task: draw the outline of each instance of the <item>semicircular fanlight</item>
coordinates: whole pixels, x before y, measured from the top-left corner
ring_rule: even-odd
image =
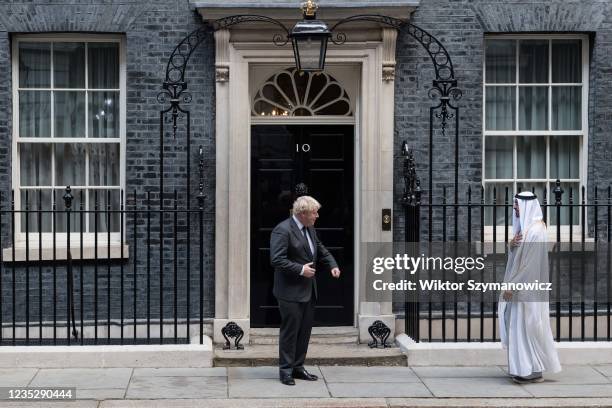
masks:
[[[299,72],[294,68],[289,68],[280,71],[268,78],[255,94],[252,105],[252,116],[320,116],[324,115],[347,116],[353,116],[350,100],[347,92],[337,80],[325,72],[319,73]]]

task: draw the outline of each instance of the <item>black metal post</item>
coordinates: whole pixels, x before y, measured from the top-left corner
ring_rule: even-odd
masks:
[[[204,287],[203,283],[204,275],[203,276],[204,268],[203,233],[203,213],[205,197],[204,192],[204,157],[203,148],[200,144],[199,149],[199,161],[198,165],[199,169],[199,179],[197,201],[198,199],[199,229],[199,260],[200,258],[199,267],[199,320],[200,344],[203,344],[203,295]]]
[[[67,243],[66,252],[67,250],[67,292],[66,296],[67,300],[67,308],[66,313],[67,319],[66,323],[67,333],[67,342],[69,346],[71,344],[70,333],[70,326],[72,322],[72,334],[76,340],[78,337],[76,326],[74,304],[74,288],[72,268],[71,243],[70,239],[71,227],[72,203],[74,198],[71,192],[71,187],[67,185],[63,198],[66,210]]]
[[[557,179],[555,188],[553,192],[555,196],[556,216],[557,220],[556,225],[557,230],[556,233],[557,237],[556,254],[557,263],[556,261],[556,291],[557,295],[556,310],[556,340],[560,342],[561,334],[561,314],[560,291],[561,282],[560,275],[560,254],[561,232],[561,207],[563,190],[561,187],[561,183],[559,179]],[[571,314],[569,317],[570,321],[572,320]]]
[[[573,263],[573,256],[569,256],[569,267],[568,290],[569,297],[568,302],[568,315],[569,317],[568,322],[568,332],[569,341],[572,341],[573,331],[573,299],[572,295],[573,291],[572,287]],[[573,207],[574,203],[573,194],[573,189],[574,188],[570,187],[569,192],[569,217],[570,221],[569,226],[569,246],[570,254],[573,254]],[[559,294],[561,291],[560,284],[559,286],[560,279],[557,280],[558,285],[557,286]],[[557,325],[560,321],[560,316],[557,316]]]
[[[402,199],[402,205],[404,206],[405,226],[405,243],[414,243],[419,242],[420,234],[420,214],[421,196],[420,181],[416,174],[416,164],[412,150],[408,150],[408,145],[405,140],[402,146],[402,155],[404,158],[404,193]],[[405,333],[416,341],[420,341],[418,291],[413,295],[406,295],[404,306],[405,312]]]

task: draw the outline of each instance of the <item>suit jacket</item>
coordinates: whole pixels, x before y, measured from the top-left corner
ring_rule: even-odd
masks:
[[[309,244],[291,216],[277,225],[272,231],[270,241],[270,258],[271,264],[274,269],[274,279],[273,294],[278,299],[296,302],[306,302],[310,300],[311,294],[314,288],[315,297],[318,297],[316,281],[316,276],[309,278],[300,275],[303,265],[313,261],[315,266],[319,264],[330,270],[337,266],[335,259],[323,245],[318,238],[315,229],[311,227],[307,227],[316,252],[311,255]],[[321,273],[319,268],[316,273]]]

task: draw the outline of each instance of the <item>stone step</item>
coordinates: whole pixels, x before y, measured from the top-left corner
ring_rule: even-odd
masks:
[[[310,339],[310,344],[358,344],[358,336],[327,336],[313,335]],[[278,344],[278,335],[274,336],[250,336],[250,345],[273,345]]]
[[[339,326],[341,327],[313,327],[310,342],[312,344],[357,344],[358,340],[359,332],[357,328]],[[279,332],[279,328],[252,328],[250,334],[250,343],[253,345],[278,345]]]
[[[406,357],[397,346],[381,349],[373,349],[364,344],[310,344],[306,361],[306,365],[348,365],[371,366],[407,366]],[[214,352],[214,366],[278,366],[278,345],[245,345],[244,350],[223,350],[221,346],[216,346]]]

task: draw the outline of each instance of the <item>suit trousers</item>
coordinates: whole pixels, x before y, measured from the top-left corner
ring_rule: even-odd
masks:
[[[279,306],[281,317],[281,324],[279,334],[279,368],[280,374],[291,375],[294,368],[299,368],[303,366],[306,356],[314,318],[315,300],[315,296],[312,292],[309,302],[294,302],[278,299]]]

